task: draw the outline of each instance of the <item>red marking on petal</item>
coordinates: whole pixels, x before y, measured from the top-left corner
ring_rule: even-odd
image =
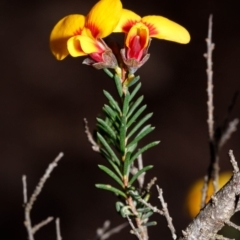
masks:
[[[153,24],[145,22],[142,23],[146,24],[144,25],[148,27],[149,31],[149,36],[155,35],[160,33],[159,32]]]
[[[133,20],[129,20],[122,26],[122,30],[125,32],[129,32],[132,26],[141,21]]]
[[[83,28],[81,28],[77,29],[74,33],[73,31],[73,36],[81,35]]]
[[[87,22],[85,26],[87,27],[85,28],[87,28],[91,31],[92,35],[95,39],[97,38],[100,32],[100,30],[95,24],[91,22]]]

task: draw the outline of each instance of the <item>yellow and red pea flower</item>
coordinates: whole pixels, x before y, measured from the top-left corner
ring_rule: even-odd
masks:
[[[82,15],[76,14],[70,15],[65,17],[58,22],[54,27],[51,33],[50,38],[50,47],[53,54],[58,60],[63,60],[66,56],[70,55],[74,57],[83,56],[89,55],[94,61],[98,63],[104,61],[104,59],[113,57],[113,62],[108,64],[114,64],[117,62],[114,56],[111,51],[103,41],[102,38],[106,37],[111,34],[117,25],[121,16],[122,10],[122,5],[120,0],[100,0],[95,4],[86,17]],[[105,57],[107,53],[108,57]]]
[[[93,66],[98,69],[106,67],[109,68],[117,68],[118,66],[117,60],[112,51],[105,43],[102,38],[106,37],[113,32],[124,32],[126,35],[125,48],[121,50],[121,56],[124,63],[132,74],[147,61],[149,57],[148,50],[151,40],[151,38],[155,38],[167,40],[185,44],[190,41],[190,36],[187,30],[178,24],[166,18],[159,16],[147,16],[142,18],[134,12],[126,9],[122,9],[122,4],[120,0],[100,0],[95,4],[86,17],[78,14],[69,15],[59,21],[52,30],[50,37],[50,47],[53,54],[58,60],[62,60],[69,54],[74,57],[90,55],[90,58],[85,59],[83,63]]]
[[[124,32],[126,35],[125,45],[125,49],[121,51],[123,59],[125,63],[130,69],[130,71],[135,72],[140,66],[146,62],[149,57],[147,53],[150,44],[151,38],[155,38],[167,40],[185,44],[190,41],[190,36],[188,32],[185,28],[178,24],[164,17],[152,15],[153,16],[146,16],[142,18],[135,13],[127,9],[123,9],[120,21],[114,31],[115,32]]]

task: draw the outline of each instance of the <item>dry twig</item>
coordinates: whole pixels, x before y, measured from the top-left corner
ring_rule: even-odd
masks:
[[[234,94],[232,101],[228,108],[227,114],[223,123],[220,127],[215,130],[214,127],[214,119],[213,88],[213,75],[212,64],[213,66],[212,57],[212,53],[215,46],[212,42],[212,15],[210,15],[209,20],[208,32],[208,36],[206,40],[207,46],[207,53],[203,54],[207,62],[207,93],[208,99],[207,103],[208,111],[208,120],[207,118],[209,136],[210,156],[210,163],[208,173],[204,178],[204,185],[202,191],[201,209],[205,206],[207,195],[208,188],[212,178],[213,189],[215,194],[218,190],[219,166],[219,157],[218,155],[221,148],[230,138],[233,132],[237,131],[237,126],[239,122],[238,118],[233,120],[234,121],[229,121],[229,117],[232,110],[235,104],[238,94]]]
[[[161,190],[157,184],[158,196],[158,197],[161,203],[163,210],[162,208],[163,215],[164,215],[166,219],[168,224],[168,228],[170,229],[172,235],[172,239],[177,239],[176,231],[174,227],[172,222],[172,218],[171,218],[167,207],[167,203],[165,202],[163,197],[163,193],[162,188]]]
[[[85,132],[87,136],[88,140],[92,146],[93,151],[100,152],[99,146],[98,145],[94,140],[88,126],[88,122],[86,118],[83,119],[84,122]]]
[[[56,226],[56,232],[57,240],[62,240],[60,228],[60,220],[58,217],[55,222]]]
[[[54,160],[52,163],[50,163],[44,174],[40,179],[29,200],[28,202],[27,199],[27,185],[26,178],[25,174],[22,178],[23,184],[23,192],[25,208],[25,219],[24,224],[27,230],[28,234],[28,239],[30,240],[34,240],[34,235],[38,229],[39,230],[42,227],[49,223],[49,222],[53,220],[53,217],[49,217],[45,220],[39,223],[34,226],[32,226],[31,217],[31,211],[35,202],[36,201],[38,196],[41,192],[43,188],[45,183],[50,176],[51,173],[57,165],[58,161],[63,157],[63,153],[60,153]]]
[[[207,53],[203,54],[206,59],[207,63],[207,93],[208,99],[207,103],[208,111],[208,120],[207,118],[209,136],[210,156],[211,156],[209,169],[208,171],[208,175],[203,179],[205,179],[203,188],[202,193],[202,197],[201,208],[203,208],[205,204],[207,196],[207,191],[211,178],[213,179],[213,185],[214,193],[216,193],[218,189],[218,182],[219,164],[218,149],[216,143],[214,125],[214,115],[213,92],[213,75],[212,64],[213,66],[212,59],[212,53],[214,49],[215,45],[212,42],[212,15],[210,15],[209,20],[208,32],[208,36],[206,40],[207,46]]]
[[[140,240],[144,240],[141,236],[138,231],[135,227],[131,219],[128,215],[125,216],[127,217],[130,227],[131,225],[132,231],[130,232],[137,236],[138,239]]]
[[[120,226],[114,227],[116,228],[109,229],[111,224],[109,220],[105,221],[102,228],[97,229],[97,235],[95,239],[96,240],[105,240],[109,238],[113,235],[118,233],[127,226],[128,226],[128,223],[124,223],[119,225]]]
[[[230,218],[238,211],[237,207],[239,203],[240,187],[240,172],[234,157],[232,151],[230,151],[230,160],[232,164],[234,170],[233,172],[233,176],[227,184],[213,196],[211,200],[200,212],[195,218],[192,222],[183,233],[182,237],[178,240],[191,240],[196,239],[201,240],[220,239],[218,233],[222,228],[225,224],[230,225]],[[236,228],[235,224],[231,223],[231,226]]]

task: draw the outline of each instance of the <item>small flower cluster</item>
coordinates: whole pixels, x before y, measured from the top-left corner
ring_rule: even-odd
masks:
[[[66,16],[57,23],[53,29],[50,36],[50,47],[53,54],[58,60],[62,60],[69,54],[74,57],[83,56],[87,56],[90,58],[85,59],[83,63],[93,66],[98,69],[105,68],[113,68],[118,72],[122,69],[126,69],[130,74],[134,74],[138,68],[142,66],[149,58],[148,49],[152,38],[162,39],[185,44],[190,41],[190,36],[187,30],[178,24],[164,17],[154,15],[142,17],[129,10],[122,8],[122,4],[120,0],[100,0],[91,9],[87,16],[75,14]],[[115,44],[106,44],[103,39],[114,32],[120,32],[125,33],[125,47],[119,51]]]

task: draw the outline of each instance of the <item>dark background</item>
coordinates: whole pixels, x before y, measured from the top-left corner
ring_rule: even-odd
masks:
[[[50,52],[48,40],[51,29],[58,20],[71,13],[87,14],[96,1],[71,0],[15,1],[0,0],[0,38],[1,54],[0,71],[1,75],[0,88],[0,194],[0,239],[28,239],[23,225],[22,190],[21,174],[27,174],[29,195],[49,163],[62,151],[66,154],[47,183],[32,211],[33,223],[37,223],[50,215],[60,217],[63,240],[93,239],[96,228],[101,226],[106,219],[111,219],[114,227],[124,221],[115,212],[114,206],[116,198],[111,194],[97,189],[93,185],[99,182],[108,183],[109,178],[97,168],[97,164],[104,164],[104,159],[92,151],[84,132],[82,118],[87,117],[91,129],[94,129],[95,118],[101,111],[102,106],[106,101],[103,96],[102,89],[114,92],[114,83],[102,72],[81,64],[84,58],[68,58],[60,62],[55,60]],[[191,221],[183,207],[188,188],[194,180],[205,174],[209,161],[206,101],[206,64],[203,54],[206,50],[205,42],[209,14],[213,12],[213,39],[217,46],[213,56],[214,66],[214,96],[216,123],[221,124],[225,116],[227,108],[235,91],[240,88],[240,4],[235,1],[207,1],[175,0],[151,1],[135,0],[129,1],[123,0],[123,5],[142,16],[154,14],[164,16],[188,28],[192,38],[190,44],[184,45],[154,39],[150,48],[151,58],[139,72],[143,85],[141,93],[145,95],[145,101],[148,105],[148,112],[155,112],[151,122],[157,129],[145,139],[148,141],[161,140],[161,144],[143,155],[145,163],[154,164],[155,168],[148,174],[147,181],[157,175],[159,184],[162,188],[178,233]],[[237,160],[240,161],[240,135],[238,131],[221,151],[221,170],[231,169],[227,154],[229,148],[233,149]],[[171,239],[164,218],[156,215],[158,226],[150,228],[150,239]],[[56,239],[54,224],[52,223],[37,233],[36,239]],[[133,239],[126,230],[111,239]],[[240,103],[238,99],[231,118],[240,116]],[[159,205],[155,192],[151,201]]]

